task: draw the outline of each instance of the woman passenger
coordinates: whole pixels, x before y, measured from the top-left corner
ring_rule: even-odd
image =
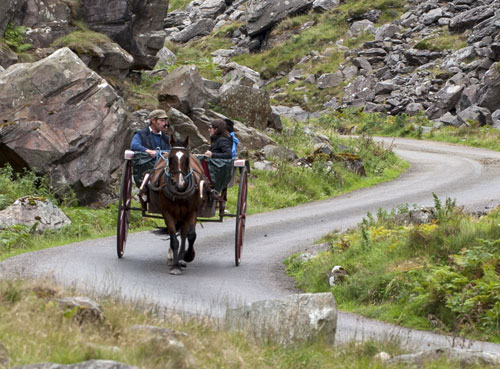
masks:
[[[232,151],[233,141],[230,136],[227,129],[226,123],[221,119],[216,119],[211,122],[209,129],[211,145],[210,149],[205,152],[205,157],[213,158],[232,159]]]

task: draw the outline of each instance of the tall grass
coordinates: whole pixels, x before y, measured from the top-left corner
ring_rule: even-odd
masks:
[[[194,368],[206,369],[235,368],[332,369],[339,368],[382,368],[382,363],[372,358],[381,350],[393,355],[404,353],[396,342],[378,342],[370,340],[365,342],[331,346],[319,342],[302,344],[289,348],[270,343],[259,343],[247,338],[243,332],[226,332],[222,323],[218,321],[200,317],[182,315],[140,302],[132,303],[120,299],[116,296],[100,297],[99,302],[104,312],[104,320],[88,320],[80,322],[74,318],[75,312],[59,308],[56,298],[74,296],[76,291],[65,289],[43,280],[33,282],[1,280],[0,285],[0,340],[7,350],[9,359],[8,367],[12,367],[43,362],[70,364],[88,360],[114,360],[145,369]],[[145,325],[174,330],[170,338],[155,337],[143,331],[130,328],[136,325]],[[427,363],[425,367],[455,368],[456,363],[439,360]],[[407,366],[396,365],[391,367],[402,368]]]
[[[341,308],[364,314],[371,317],[422,329],[431,329],[500,342],[500,300],[499,296],[500,288],[500,207],[486,216],[479,218],[463,213],[450,202],[442,206],[436,197],[437,216],[434,223],[404,226],[399,215],[408,210],[395,210],[390,214],[381,210],[376,218],[369,214],[356,230],[343,234],[332,234],[324,239],[332,245],[330,250],[305,263],[295,256],[287,261],[289,273],[295,277],[299,286],[309,292],[332,291],[337,299]],[[326,274],[335,265],[341,265],[350,272],[344,283],[331,288],[327,282]]]

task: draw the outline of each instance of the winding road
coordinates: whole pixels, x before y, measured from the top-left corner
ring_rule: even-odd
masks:
[[[392,143],[397,154],[411,164],[410,169],[396,180],[334,198],[247,217],[245,240],[241,266],[234,267],[234,220],[197,226],[196,259],[187,268],[183,276],[173,276],[168,273],[166,236],[148,232],[130,233],[123,260],[116,257],[116,241],[114,237],[87,241],[17,256],[0,262],[0,277],[19,275],[33,277],[50,276],[60,283],[100,294],[120,294],[126,299],[147,301],[165,307],[186,312],[222,317],[226,308],[254,301],[274,298],[297,292],[291,279],[285,275],[282,261],[288,256],[312,244],[324,234],[333,230],[344,230],[357,224],[368,211],[375,213],[379,208],[390,209],[402,204],[433,205],[433,191],[442,199],[449,197],[457,200],[457,204],[472,210],[488,210],[500,204],[500,152],[441,143],[400,139],[378,139],[387,145]],[[337,342],[371,337],[397,339],[405,346],[429,348],[455,346],[487,351],[500,352],[500,345],[462,340],[431,333],[407,329],[339,312]]]

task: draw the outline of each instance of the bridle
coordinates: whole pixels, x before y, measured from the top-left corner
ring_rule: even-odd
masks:
[[[180,146],[173,146],[171,150],[166,159],[161,152],[157,152],[157,161],[160,156],[166,163],[166,165],[163,169],[164,175],[166,179],[165,183],[158,187],[158,189],[162,189],[166,197],[173,201],[177,199],[185,199],[191,197],[198,189],[197,185],[194,182],[193,177],[193,169],[190,168],[189,155],[187,148]],[[170,170],[170,157],[174,150],[179,151],[179,150],[183,151],[186,155],[187,159],[187,168],[190,170],[186,173],[183,169],[174,170]],[[176,174],[181,174],[186,182],[187,183],[185,187],[182,191],[179,191],[172,181],[172,175]]]
[[[180,146],[176,146],[172,147],[170,152],[166,159],[161,152],[157,152],[157,156],[156,161],[160,157],[166,162],[166,166],[163,170],[165,175],[168,179],[171,179],[172,175],[178,174],[182,174],[184,178],[186,181],[190,181],[190,179],[193,173],[193,169],[190,168],[189,153],[187,149],[187,148]],[[187,174],[185,171],[178,169],[180,170],[170,170],[169,163],[170,165],[170,154],[174,149],[178,151],[181,150],[185,152],[187,159],[187,167],[189,168],[189,172]]]

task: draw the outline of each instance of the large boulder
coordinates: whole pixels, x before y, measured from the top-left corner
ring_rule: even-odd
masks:
[[[0,166],[8,162],[16,169],[28,168],[40,174],[49,174],[54,185],[61,191],[71,187],[81,204],[88,204],[105,200],[104,194],[109,192],[111,181],[111,173],[120,166],[123,151],[130,135],[126,128],[126,113],[123,101],[106,81],[90,69],[68,48],[62,48],[46,58],[34,63],[15,64],[0,74],[0,109],[4,123],[0,127]]]
[[[224,79],[223,84],[220,89],[221,94],[222,93],[234,85],[240,85],[258,89],[263,86],[264,82],[260,77],[260,74],[248,67],[240,65],[234,62],[230,62],[220,67],[224,73]]]
[[[460,13],[451,19],[448,26],[450,31],[455,32],[462,32],[468,29],[472,28],[477,24],[495,15],[495,9],[488,5],[474,7],[467,11]]]
[[[246,23],[248,35],[252,37],[264,32],[272,28],[276,24],[290,15],[305,11],[312,8],[314,1],[312,0],[248,0],[246,7]]]
[[[461,95],[468,81],[463,75],[462,73],[459,73],[447,81],[444,87],[437,92],[433,98],[434,102],[427,110],[426,114],[429,119],[435,119],[440,117],[456,107],[460,100]]]
[[[287,346],[319,339],[329,344],[334,344],[337,325],[337,317],[338,311],[336,301],[331,293],[324,293],[312,294],[296,294],[273,300],[258,301],[238,308],[226,310],[225,325],[231,330],[238,330],[242,329],[258,340],[265,342],[269,340]]]
[[[153,69],[158,59],[156,55],[163,46],[165,35],[163,31],[163,21],[168,11],[168,1],[160,0],[137,0],[133,1],[121,0],[80,0],[79,16],[94,30],[105,34],[134,56],[135,68],[146,68]]]
[[[201,154],[205,152],[210,146],[208,140],[201,134],[199,129],[189,117],[178,110],[174,108],[171,108],[168,113],[170,123],[173,130],[175,134],[179,136],[183,139],[189,136],[190,138],[190,146],[193,150],[193,152]],[[208,132],[208,126],[206,130]]]
[[[457,367],[500,367],[500,354],[495,352],[481,351],[452,347],[448,348],[440,348],[422,351],[415,353],[399,355],[385,361],[385,364],[389,366],[394,365],[400,365],[414,367],[424,367],[430,361],[439,361],[444,359],[457,363]]]
[[[272,120],[272,110],[270,105],[269,94],[264,89],[255,89],[250,87],[239,85],[232,85],[221,94],[220,102],[220,106],[224,114],[242,121],[247,125],[262,130],[264,130]]]
[[[500,102],[498,98],[500,95],[500,72],[496,63],[488,70],[483,79],[483,84],[478,92],[477,99],[477,105],[484,107],[488,109],[493,112],[500,109]]]
[[[206,90],[199,70],[196,66],[190,65],[186,65],[178,68],[171,72],[160,81],[152,86],[158,93],[158,97],[161,108],[167,111],[171,108],[174,108],[189,116],[191,111],[196,108],[203,108],[207,102],[208,94]]]
[[[68,3],[60,0],[21,0],[19,8],[16,12],[13,22],[17,25],[21,25],[27,27],[27,31],[24,36],[24,41],[31,44],[37,48],[39,47],[44,48],[49,46],[56,39],[69,33],[72,13]]]
[[[0,3],[0,37],[3,37],[5,31],[8,25],[16,11],[21,0],[2,0]]]
[[[198,21],[191,24],[182,30],[174,33],[169,37],[174,41],[181,43],[186,42],[197,36],[205,36],[209,34],[215,26],[215,22],[211,19],[202,19]]]
[[[13,204],[0,212],[0,230],[18,224],[23,224],[30,227],[34,227],[36,224],[35,230],[41,233],[47,229],[58,229],[71,224],[71,220],[56,206],[49,200],[44,198],[27,196],[16,200]]]
[[[0,66],[4,67],[5,68],[9,67],[11,65],[16,64],[19,60],[19,59],[16,53],[11,50],[8,46],[4,44],[0,41]]]
[[[129,73],[134,63],[134,58],[125,50],[116,43],[109,40],[101,43],[92,45],[91,50],[80,51],[79,56],[85,63],[88,67],[95,71],[99,74],[106,77],[111,76],[123,80]]]

